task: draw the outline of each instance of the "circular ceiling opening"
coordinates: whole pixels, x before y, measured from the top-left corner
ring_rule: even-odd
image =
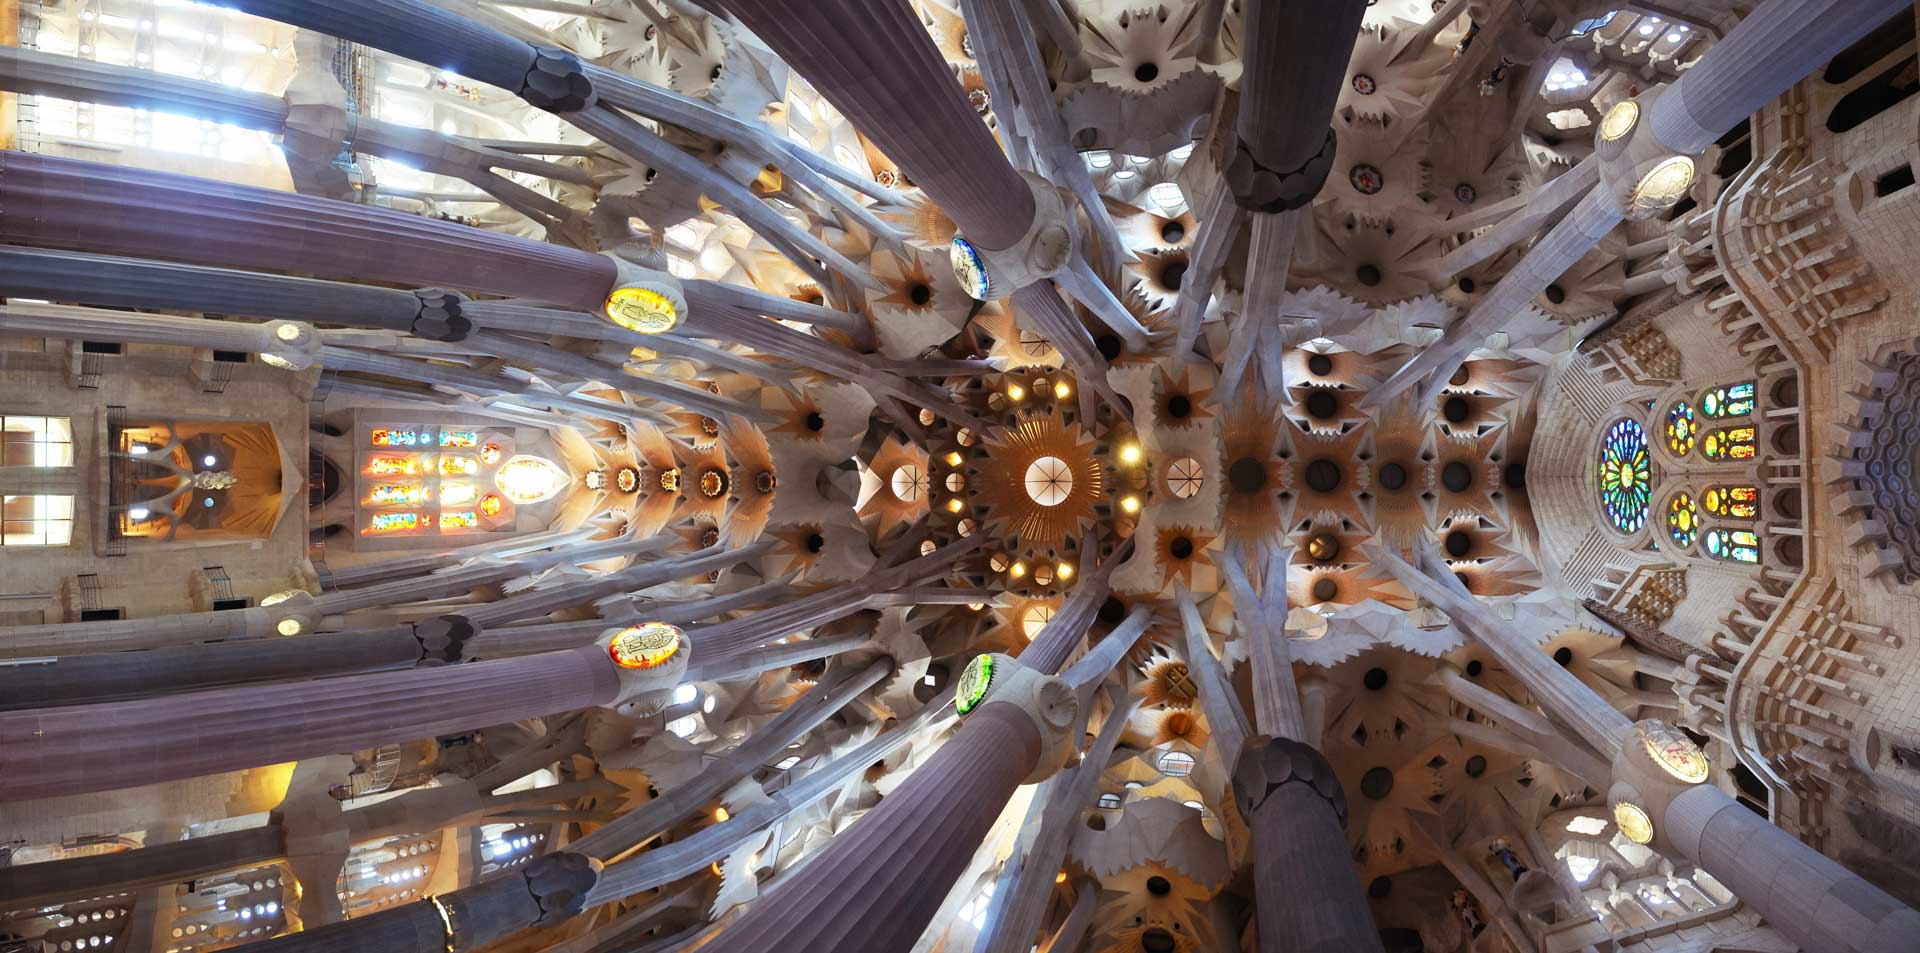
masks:
[[[1185,262],[1175,261],[1167,264],[1161,271],[1161,284],[1169,290],[1180,290],[1188,266]]]
[[[1367,890],[1369,896],[1375,899],[1383,899],[1390,895],[1392,890],[1392,881],[1390,876],[1380,876],[1373,879],[1369,884]]]
[[[1173,394],[1168,399],[1166,405],[1169,416],[1178,419],[1183,419],[1189,416],[1192,411],[1191,399],[1185,394]]]
[[[1123,343],[1117,335],[1110,333],[1104,333],[1095,337],[1094,341],[1098,351],[1104,359],[1110,362],[1119,357],[1123,351]]]
[[[1310,462],[1305,469],[1305,482],[1314,491],[1324,493],[1331,492],[1340,486],[1344,473],[1338,464],[1330,460],[1322,458]]]
[[[1170,882],[1165,878],[1158,876],[1150,876],[1146,883],[1148,892],[1155,896],[1167,896],[1171,890]]]
[[[1389,681],[1389,674],[1384,668],[1374,667],[1363,674],[1363,686],[1370,691],[1378,691],[1384,689]]]
[[[1182,223],[1176,220],[1169,220],[1161,227],[1161,236],[1164,242],[1177,243],[1185,237],[1185,229]]]
[[[804,419],[804,423],[808,430],[817,432],[823,430],[824,426],[824,418],[817,410],[806,414]]]
[[[1471,405],[1466,398],[1459,396],[1454,396],[1448,398],[1443,404],[1443,414],[1446,420],[1450,423],[1458,424],[1464,422],[1471,413]]]
[[[1230,466],[1228,472],[1228,481],[1234,491],[1245,494],[1257,493],[1266,487],[1268,477],[1267,469],[1260,461],[1250,457],[1245,457],[1234,461]]]
[[[1183,536],[1174,538],[1169,545],[1169,552],[1174,558],[1183,560],[1191,558],[1195,549],[1193,541],[1189,538]]]
[[[924,283],[916,283],[909,291],[909,300],[916,305],[926,305],[932,298],[932,289]]]
[[[1466,675],[1470,677],[1478,677],[1484,669],[1484,664],[1480,659],[1469,660],[1465,668]]]
[[[1381,467],[1377,475],[1377,483],[1384,489],[1390,491],[1397,491],[1404,488],[1408,479],[1407,469],[1400,463],[1387,463]]]
[[[1334,365],[1333,360],[1328,355],[1320,353],[1314,353],[1309,356],[1307,365],[1310,372],[1318,376],[1327,376],[1333,371]]]
[[[924,473],[916,465],[906,464],[895,469],[890,480],[890,489],[894,496],[902,502],[914,502],[930,487],[930,482]]]
[[[1027,493],[1033,501],[1043,506],[1056,506],[1064,502],[1072,492],[1073,476],[1070,466],[1060,458],[1052,456],[1043,456],[1033,461],[1025,471],[1024,484]]]
[[[1362,264],[1356,268],[1355,278],[1364,286],[1371,287],[1379,285],[1383,277],[1381,270],[1374,264]]]
[[[1325,602],[1330,601],[1338,595],[1338,583],[1331,577],[1324,576],[1314,582],[1311,591],[1312,597],[1318,602]]]
[[[1487,762],[1484,756],[1474,755],[1467,760],[1464,770],[1469,777],[1478,778],[1486,772]]]
[[[1363,795],[1372,800],[1380,800],[1386,798],[1394,788],[1394,775],[1391,769],[1381,766],[1369,769],[1361,778],[1360,788]]]
[[[1564,668],[1570,665],[1574,659],[1574,652],[1568,647],[1563,646],[1553,653],[1553,660]]]
[[[1158,928],[1151,928],[1142,933],[1140,940],[1140,945],[1143,953],[1174,953],[1176,946],[1173,936],[1165,930]]]
[[[1472,538],[1467,532],[1460,530],[1454,530],[1446,535],[1444,542],[1445,549],[1448,555],[1456,559],[1465,557],[1472,549]]]
[[[1448,491],[1456,493],[1464,492],[1472,486],[1472,470],[1465,462],[1455,461],[1447,464],[1443,467],[1441,475],[1441,482]]]
[[[1334,417],[1338,411],[1338,400],[1329,389],[1318,388],[1311,391],[1305,399],[1304,404],[1309,415],[1317,419],[1324,420]]]
[[[1141,83],[1150,83],[1157,79],[1159,71],[1157,65],[1151,62],[1145,62],[1138,65],[1134,72],[1135,79]]]
[[[1309,538],[1307,545],[1307,551],[1309,556],[1316,561],[1324,563],[1334,561],[1340,554],[1342,549],[1341,542],[1338,537],[1326,533],[1322,533]]]

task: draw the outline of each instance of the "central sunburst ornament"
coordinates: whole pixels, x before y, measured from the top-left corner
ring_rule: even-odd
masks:
[[[964,715],[978,706],[985,698],[991,686],[993,671],[993,659],[991,655],[983,654],[975,657],[964,670],[956,688],[955,703],[957,713]]]
[[[1053,507],[1065,502],[1071,492],[1074,480],[1071,467],[1061,458],[1050,456],[1044,456],[1032,462],[1027,468],[1024,479],[1027,494],[1035,502],[1043,506]]]

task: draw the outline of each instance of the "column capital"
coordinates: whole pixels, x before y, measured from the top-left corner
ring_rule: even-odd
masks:
[[[529,67],[519,95],[530,104],[545,111],[564,114],[583,111],[598,103],[597,92],[580,58],[567,50],[549,46],[535,46],[533,60]]]
[[[1330,805],[1344,830],[1348,818],[1347,800],[1333,767],[1317,749],[1304,743],[1283,737],[1253,736],[1248,739],[1239,756],[1232,773],[1232,785],[1236,804],[1244,818],[1251,819],[1272,793],[1289,784],[1300,784],[1309,788]]]
[[[1320,149],[1297,168],[1288,170],[1267,168],[1253,155],[1245,141],[1236,141],[1222,171],[1222,176],[1236,205],[1251,212],[1276,213],[1305,207],[1321,191],[1331,171],[1337,148],[1337,136],[1330,126]]]
[[[455,292],[440,288],[414,289],[413,293],[419,302],[419,307],[413,319],[410,330],[412,334],[426,339],[444,342],[457,342],[465,339],[472,330],[472,321],[463,316],[462,307],[467,298]]]
[[[1079,716],[1079,698],[1065,680],[1030,667],[1007,655],[993,653],[976,657],[963,674],[956,698],[956,706],[972,711],[987,703],[1006,703],[1020,710],[1033,724],[1041,740],[1041,750],[1034,769],[1021,783],[1037,783],[1055,774],[1077,748],[1071,731]]]

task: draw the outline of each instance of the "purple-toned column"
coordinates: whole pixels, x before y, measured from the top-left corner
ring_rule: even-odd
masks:
[[[497,661],[300,682],[210,690],[144,700],[0,713],[0,801],[59,796],[133,786],[354,750],[613,702],[621,690],[620,676],[604,649],[597,646]]]
[[[967,104],[962,91],[929,34],[904,0],[819,0],[801,5],[777,0],[729,0],[726,7],[867,136],[952,218],[968,239],[987,249],[1007,249],[1023,237],[1036,212],[1031,190],[1007,160],[980,117]]]
[[[547,301],[589,311],[600,310],[616,281],[617,264],[609,257],[395,211],[186,176],[16,152],[0,152],[0,242],[145,258],[188,258],[201,264],[271,270],[296,270],[326,277],[441,286]]]

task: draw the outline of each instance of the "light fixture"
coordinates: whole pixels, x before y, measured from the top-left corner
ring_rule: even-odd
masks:
[[[957,451],[949,452],[946,456],[946,461],[949,466],[959,467],[963,461],[963,457]]]
[[[1653,824],[1645,810],[1632,802],[1623,800],[1615,804],[1613,808],[1614,819],[1622,834],[1633,843],[1644,845],[1652,843],[1653,837]]]
[[[1696,171],[1694,160],[1685,156],[1672,156],[1655,165],[1634,187],[1631,198],[1632,203],[1638,210],[1657,211],[1677,204],[1694,182]]]
[[[1073,564],[1063,561],[1057,564],[1055,568],[1058,578],[1063,581],[1067,580],[1072,578],[1076,571]]]
[[[957,514],[963,511],[964,505],[962,500],[956,497],[948,500],[947,507],[951,513]]]
[[[1063,380],[1056,383],[1054,387],[1054,395],[1057,400],[1064,400],[1071,396],[1072,392],[1072,386],[1066,381]]]
[[[724,807],[717,807],[714,813],[715,820],[719,822],[724,822],[730,819],[731,815],[729,811]]]
[[[1007,388],[1006,393],[1009,399],[1015,402],[1019,402],[1025,399],[1026,393],[1025,389],[1019,384],[1009,384]]]
[[[279,340],[286,342],[292,342],[298,340],[301,335],[301,329],[298,325],[291,323],[281,323],[275,326],[274,333]]]
[[[1617,103],[1606,112],[1598,129],[1602,140],[1610,142],[1617,141],[1628,135],[1637,124],[1641,109],[1636,101],[1629,99]]]
[[[1120,451],[1120,458],[1123,463],[1130,465],[1139,463],[1143,455],[1141,447],[1133,442],[1123,446]]]
[[[1121,499],[1120,504],[1122,511],[1128,514],[1134,514],[1139,512],[1141,508],[1141,503],[1138,497],[1134,496],[1126,496]]]
[[[610,320],[622,327],[644,334],[657,334],[672,330],[678,323],[678,306],[674,300],[661,292],[642,287],[616,288],[605,301],[605,311]]]
[[[280,620],[276,625],[276,630],[280,636],[294,636],[299,634],[303,631],[304,625],[299,619],[290,617]]]
[[[1025,563],[1016,561],[1009,569],[1009,574],[1014,578],[1021,578],[1027,573],[1027,567]]]

